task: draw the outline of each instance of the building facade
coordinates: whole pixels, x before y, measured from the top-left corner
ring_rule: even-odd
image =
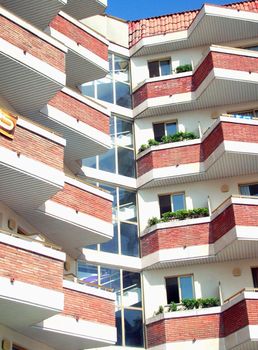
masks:
[[[258,45],[258,0],[244,1],[223,6],[205,5],[199,10],[128,22],[104,14],[107,3],[103,0],[50,0],[35,1],[21,0],[0,0],[1,17],[0,138],[0,347],[5,350],[75,350],[100,348],[147,348],[155,350],[232,350],[255,350],[258,346]]]

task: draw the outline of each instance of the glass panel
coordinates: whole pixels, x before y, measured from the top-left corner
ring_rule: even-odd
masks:
[[[188,298],[192,299],[193,297],[193,291],[192,276],[182,276],[181,278],[180,276],[180,281],[181,295],[181,299],[185,299]]]
[[[230,113],[230,114],[234,115],[235,118],[244,119],[249,119],[249,120],[253,118],[254,114],[253,115],[253,111],[240,111],[238,112],[239,111]]]
[[[113,56],[110,52],[108,55],[109,68],[109,72],[112,73],[113,71],[112,58]]]
[[[160,61],[160,66],[161,76],[167,75],[171,74],[171,71],[170,60],[163,60],[165,61]]]
[[[104,252],[113,253],[118,254],[118,231],[117,224],[113,224],[114,236],[112,239],[107,242],[100,244],[100,250]]]
[[[134,151],[126,148],[118,147],[118,174],[129,177],[135,177],[135,166]]]
[[[90,265],[82,263],[83,262],[78,262],[78,277],[80,280],[85,282],[90,283],[98,284],[98,273],[97,266]]]
[[[182,210],[180,209],[185,209],[185,198],[184,194],[175,194],[172,196],[173,206],[173,211]]]
[[[149,76],[150,78],[154,77],[158,77],[160,75],[159,68],[159,63],[158,61],[154,61],[152,62],[148,62]]]
[[[114,173],[116,172],[115,163],[115,148],[111,149],[107,152],[106,153],[99,156],[99,169],[105,171],[109,172]]]
[[[111,116],[110,118],[109,125],[110,135],[113,145],[115,142],[115,120],[114,116]]]
[[[177,124],[175,123],[167,123],[166,126],[166,131],[167,135],[174,135],[177,131]]]
[[[166,135],[165,134],[165,128],[164,123],[159,123],[157,124],[153,124],[154,136],[155,140],[159,142],[161,142],[162,136]]]
[[[133,256],[138,257],[139,255],[138,236],[137,225],[125,223],[121,223],[120,225],[121,245],[121,253],[124,255]]]
[[[96,81],[97,87],[97,98],[104,101],[111,103],[114,103],[113,94],[113,84],[111,79],[107,77]]]
[[[84,166],[96,169],[96,161],[97,159],[95,155],[94,157],[92,157],[86,158],[82,160],[82,166]]]
[[[116,301],[119,306],[121,303],[121,291],[120,274],[120,270],[116,269],[107,268],[101,267],[100,274],[100,284],[104,287],[108,288],[113,289],[116,294]]]
[[[110,193],[113,197],[112,207],[113,211],[112,209],[113,216],[116,216],[117,214],[117,192],[115,187],[112,187],[104,184],[100,184],[99,187],[106,190],[106,191],[110,192]]]
[[[131,100],[130,87],[128,84],[117,81],[115,82],[116,96],[116,104],[123,107],[127,108],[131,108]]]
[[[250,196],[250,190],[248,185],[241,185],[239,186],[240,188],[240,194],[246,196]]]
[[[160,196],[159,197],[160,214],[162,217],[162,214],[167,212],[171,211],[171,202],[170,195],[162,195]]]
[[[123,304],[124,306],[128,306],[141,307],[142,303],[141,302],[141,285],[140,274],[138,273],[123,271]]]
[[[117,340],[116,345],[122,345],[122,319],[121,310],[117,311],[116,310],[115,316],[117,332]]]
[[[91,250],[97,250],[97,244],[92,245],[86,246],[84,247]]]
[[[143,347],[144,343],[143,342],[143,328],[142,311],[138,310],[130,310],[126,309],[124,310],[125,326],[125,346]]]
[[[136,196],[135,192],[131,192],[126,190],[122,188],[119,188],[119,217],[121,221],[131,221],[135,222],[137,221],[136,214]]]
[[[129,82],[129,63],[128,59],[121,57],[115,55],[115,79],[124,82]]]
[[[95,97],[94,81],[86,83],[85,83],[80,86],[80,88],[82,95],[93,97]]]
[[[166,281],[167,302],[169,304],[172,302],[178,303],[180,302],[178,284],[178,279],[177,277],[173,277],[171,278],[167,278]]]
[[[118,145],[122,146],[133,147],[133,140],[132,123],[128,121],[126,121],[117,117],[117,141]]]
[[[250,193],[251,196],[258,196],[258,184],[252,184],[254,185],[249,185]]]
[[[254,46],[250,47],[245,48],[248,50],[258,51],[258,46]]]

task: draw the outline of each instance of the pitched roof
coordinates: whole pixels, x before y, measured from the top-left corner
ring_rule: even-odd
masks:
[[[180,31],[188,29],[200,10],[193,10],[184,12],[176,13],[155,17],[137,20],[129,22],[129,47],[134,46],[137,42],[143,38],[158,35]],[[258,12],[258,0],[253,0],[249,1],[245,1],[221,5],[223,7],[231,8],[245,11]]]

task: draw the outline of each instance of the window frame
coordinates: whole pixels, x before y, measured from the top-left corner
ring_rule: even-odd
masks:
[[[166,280],[168,279],[177,278],[178,289],[179,299],[179,303],[175,303],[177,304],[181,304],[183,299],[182,298],[182,290],[180,280],[181,277],[191,277],[191,281],[193,298],[195,298],[194,278],[194,274],[193,273],[191,274],[186,274],[170,276],[165,276],[164,279],[165,279],[166,295],[167,297],[167,287]],[[168,299],[167,300],[168,302]]]
[[[152,123],[153,136],[156,141],[155,135],[154,128],[155,125],[160,124],[164,124],[164,135],[161,136],[168,136],[166,125],[169,124],[175,124],[176,126],[176,132],[178,132],[178,121],[177,119],[175,120],[176,119],[167,121],[156,122]]]
[[[186,198],[185,191],[179,191],[178,192],[168,193],[160,194],[158,195],[159,207],[160,210],[160,203],[159,198],[163,196],[170,196],[170,204],[171,210],[169,211],[174,212],[173,204],[173,200],[172,202],[171,199],[174,195],[182,194],[184,197],[184,208],[181,210],[187,209],[186,202]],[[161,211],[160,213],[161,215],[159,216],[162,216]]]
[[[244,196],[246,195],[242,195],[241,192],[240,187],[243,186],[247,186],[258,185],[258,184],[257,180],[256,182],[246,183],[239,183],[238,186],[239,194],[240,196]],[[250,196],[246,196],[249,197],[258,197],[256,196],[248,195]]]
[[[149,77],[150,79],[160,77],[164,77],[172,74],[172,61],[171,57],[166,57],[168,58],[165,58],[149,60],[147,62]],[[151,78],[150,74],[149,63],[155,63],[153,62],[158,62],[159,74],[158,76],[152,76]],[[160,63],[165,61],[169,61],[170,72],[169,74],[163,75],[161,73],[161,65]]]
[[[258,107],[255,108],[248,109],[246,110],[232,111],[227,112],[227,114],[232,114],[232,115],[236,114],[235,115],[239,114],[252,113],[252,119],[257,120],[258,118],[256,115],[256,111],[258,116]]]

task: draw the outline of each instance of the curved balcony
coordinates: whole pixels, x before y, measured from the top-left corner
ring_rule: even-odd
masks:
[[[255,101],[258,93],[258,56],[257,52],[253,51],[216,46],[211,46],[205,56],[193,72],[189,72],[147,79],[135,89],[133,93],[134,109],[134,117],[139,118],[168,114],[184,111],[188,111],[250,101]]]
[[[150,227],[141,235],[141,248],[143,268],[148,269],[160,268],[190,264],[207,261],[224,261],[242,258],[257,258],[258,244],[258,197],[250,197],[246,198],[234,196],[225,201],[222,205],[213,212],[210,217],[160,223]]]
[[[147,320],[147,336],[148,348],[166,349],[169,345],[177,350],[186,348],[190,350],[197,348],[203,350],[210,349],[217,350],[226,349],[224,350],[239,349],[257,349],[258,316],[257,318],[258,296],[254,290],[250,292],[243,290],[232,299],[224,304],[220,307],[210,307],[212,308],[165,313]]]
[[[0,245],[1,253],[0,260],[1,264],[0,275],[0,323],[21,332],[25,329],[33,324],[40,322],[63,311],[64,304],[63,283],[63,263],[65,260],[65,254],[47,245],[43,242],[30,239],[25,236],[10,233],[0,230]]]
[[[247,120],[228,117],[220,117],[205,133],[201,139],[180,142],[153,146],[138,155],[137,160],[137,171],[138,175],[137,184],[138,187],[152,187],[178,183],[190,182],[200,180],[205,180],[237,175],[255,173],[258,171],[258,164],[257,160],[258,150],[258,120]]]
[[[12,131],[9,136],[3,133],[2,124],[0,130],[0,169],[1,179],[0,194],[1,200],[18,213],[23,213],[36,209],[63,188],[64,182],[63,164],[65,140],[49,131],[23,118],[17,117],[13,114],[9,112],[1,110],[1,123],[3,117],[13,123]]]
[[[41,116],[36,117],[35,119],[42,124],[62,134],[67,142],[65,150],[65,160],[67,164],[72,161],[90,157],[106,152],[111,148],[111,140],[109,134],[109,124],[110,112],[104,107],[91,99],[81,95],[68,88],[65,88],[56,94],[41,111]]]
[[[30,222],[40,231],[45,233],[49,240],[60,246],[71,256],[77,258],[81,253],[81,248],[88,245],[105,242],[113,237],[112,212],[112,203],[113,197],[108,193],[99,189],[77,180],[66,176],[65,181],[64,189],[60,191],[36,210],[27,215]]]
[[[0,35],[0,63],[1,67],[0,88],[0,95],[6,99],[18,113],[31,116],[38,112],[65,84],[66,79],[65,72],[65,55],[67,51],[65,46],[6,10],[0,6],[0,20],[2,29]]]
[[[185,30],[170,32],[174,26],[171,25],[170,29],[166,28],[165,32],[161,26],[159,33],[155,34],[154,30],[150,31],[146,29],[146,23],[142,30],[136,27],[132,35],[130,54],[136,56],[159,55],[164,52],[169,52],[189,48],[205,46],[211,43],[218,44],[222,42],[230,42],[240,40],[253,38],[257,36],[257,30],[258,14],[251,11],[241,11],[236,8],[230,8],[230,4],[226,7],[219,6],[208,4],[204,4],[200,11],[192,11],[190,15],[193,16],[193,12],[196,12],[196,15],[189,27]],[[186,22],[181,24],[184,28],[190,18],[186,18]],[[181,21],[177,16],[177,22]]]
[[[63,284],[64,298],[64,311],[59,315],[54,316],[32,327],[29,331],[29,335],[45,344],[58,350],[66,350],[73,349],[77,350],[84,349],[101,347],[116,344],[115,311],[115,297],[112,292],[103,290],[64,280]]]
[[[68,49],[66,60],[67,86],[77,86],[83,83],[105,77],[109,71],[108,62],[108,41],[103,37],[73,18],[69,16],[64,12],[60,12],[53,20],[48,27],[48,31],[50,35],[64,44]]]
[[[71,16],[79,20],[89,17],[102,14],[105,10],[107,6],[107,0],[69,0],[67,5],[64,7],[64,11]]]

